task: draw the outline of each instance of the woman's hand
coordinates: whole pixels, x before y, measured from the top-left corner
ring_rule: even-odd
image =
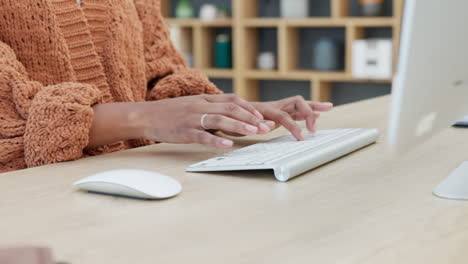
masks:
[[[287,98],[282,100],[270,102],[257,102],[253,104],[258,111],[263,115],[266,120],[270,120],[276,122],[276,127],[282,125],[292,133],[297,140],[304,140],[300,127],[296,123],[295,121],[306,121],[306,125],[309,131],[314,132],[316,129],[316,121],[319,117],[321,112],[329,111],[333,108],[333,104],[328,102],[323,103],[321,102],[315,102],[307,101],[301,96],[294,96],[296,97]]]
[[[262,115],[258,112],[252,104],[232,94],[225,94],[223,95],[202,95],[187,97],[183,97],[146,103],[145,116],[149,117],[148,123],[152,125],[147,128],[144,133],[144,137],[150,139],[161,142],[172,143],[198,143],[219,148],[228,148],[232,146],[233,141],[214,135],[204,130],[217,130],[244,135],[261,134],[268,133],[271,129],[265,122]],[[203,114],[207,114],[203,121],[203,128],[201,122]]]
[[[28,246],[24,247],[0,248],[0,263],[17,264],[54,264],[52,253],[50,249],[38,247]]]
[[[247,135],[268,133],[274,126],[273,122],[264,120],[262,115],[258,112],[252,104],[234,95],[228,94],[221,95],[201,95],[175,98],[157,101],[136,103],[115,103],[98,105],[94,107],[94,119],[90,134],[90,143],[88,147],[100,146],[122,140],[140,138],[148,139],[166,143],[198,143],[219,148],[228,148],[234,145],[232,141],[212,134],[205,130],[219,130],[231,134]],[[206,113],[202,126],[201,120]]]

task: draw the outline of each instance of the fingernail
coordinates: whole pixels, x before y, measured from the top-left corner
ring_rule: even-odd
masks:
[[[304,139],[304,137],[302,133],[302,129],[298,134],[300,142],[301,141],[305,140]]]
[[[317,128],[317,124],[315,123],[314,123],[312,128],[312,132],[316,132]]]
[[[263,119],[263,116],[259,111],[255,110],[255,114],[258,118]]]
[[[273,121],[269,121],[271,120],[265,122],[269,127],[273,127],[277,124]]]
[[[223,139],[222,143],[221,141],[222,145],[227,146],[229,147],[233,145],[233,141],[225,139],[224,141]]]
[[[333,103],[329,102],[322,102],[321,105],[325,107],[333,107]]]
[[[257,127],[249,125],[245,125],[245,129],[250,132],[257,132],[258,128],[257,130]]]
[[[270,127],[269,128],[266,124],[262,123],[258,126],[264,131],[269,132],[271,130]]]

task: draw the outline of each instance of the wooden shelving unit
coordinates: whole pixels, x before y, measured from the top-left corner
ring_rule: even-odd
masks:
[[[392,0],[393,10],[393,17],[359,17],[351,16],[349,12],[350,0],[330,0],[330,17],[312,17],[305,19],[257,18],[258,0],[232,0],[232,18],[207,22],[196,19],[180,19],[170,18],[170,0],[162,0],[163,14],[166,18],[167,23],[179,26],[182,30],[185,51],[189,51],[195,56],[195,68],[201,70],[211,78],[232,79],[235,93],[248,100],[259,100],[259,80],[294,80],[309,81],[311,85],[311,99],[319,101],[329,101],[331,97],[331,83],[336,82],[391,82],[391,79],[376,80],[358,79],[352,77],[352,44],[354,40],[364,38],[366,28],[391,28],[394,45],[394,66],[398,54],[401,26],[401,22],[404,0]],[[343,71],[333,72],[323,72],[300,69],[298,65],[298,59],[299,33],[302,28],[342,28],[345,33],[345,65]],[[278,50],[277,69],[273,71],[267,71],[257,70],[255,66],[258,50],[258,30],[264,28],[274,28],[277,32]],[[230,29],[233,40],[233,69],[213,69],[213,45],[215,36],[214,32],[218,28]]]

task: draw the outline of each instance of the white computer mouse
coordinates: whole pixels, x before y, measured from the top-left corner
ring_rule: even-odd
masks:
[[[125,170],[112,170],[99,173],[80,180],[74,183],[75,186],[82,190],[100,193],[146,199],[162,199],[169,198],[178,194],[181,192],[182,188],[180,183],[171,177],[161,174],[144,170],[127,169]]]

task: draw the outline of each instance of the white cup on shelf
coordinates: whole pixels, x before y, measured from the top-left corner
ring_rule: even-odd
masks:
[[[215,20],[218,16],[218,9],[215,5],[211,4],[205,4],[201,6],[199,16],[201,20],[206,21],[210,21]]]
[[[258,69],[263,70],[271,70],[275,69],[276,60],[275,56],[273,52],[263,52],[261,53],[260,53],[257,59],[257,65]]]
[[[306,18],[308,17],[309,9],[309,0],[281,0],[280,7],[281,13],[281,17],[286,18]]]

